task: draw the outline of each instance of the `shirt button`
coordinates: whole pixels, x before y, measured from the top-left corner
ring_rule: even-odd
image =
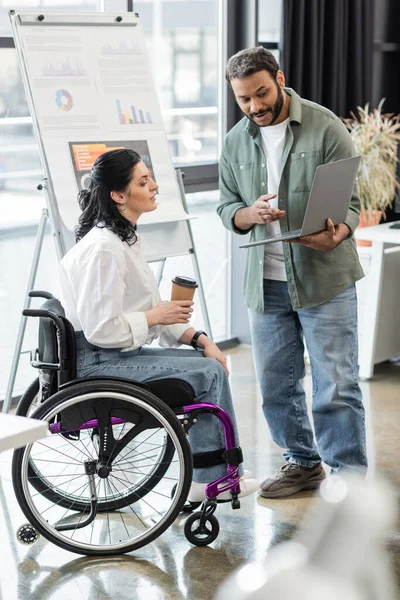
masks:
[[[265,163],[262,163],[261,167],[262,165],[263,169],[265,167]]]
[[[243,170],[243,165],[240,165],[240,169]]]
[[[265,182],[263,182],[260,184],[264,187],[266,185]]]
[[[262,260],[259,261],[260,263],[261,266],[263,263],[263,261]]]
[[[299,155],[303,158],[305,157],[305,153],[303,152]]]

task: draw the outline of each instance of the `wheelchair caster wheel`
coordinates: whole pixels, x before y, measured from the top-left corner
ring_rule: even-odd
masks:
[[[217,519],[214,515],[203,516],[202,512],[199,511],[189,516],[185,522],[184,529],[185,536],[188,541],[194,545],[199,546],[206,546],[213,542],[218,537],[219,531],[219,523]]]
[[[21,544],[25,545],[29,545],[33,544],[38,540],[40,536],[34,527],[28,523],[21,526],[17,531],[16,535],[17,539]]]
[[[192,502],[187,500],[181,510],[181,513],[189,514],[196,510],[200,507],[201,503],[202,502]],[[176,491],[177,484],[174,484],[174,485],[171,491],[171,500],[174,496]]]

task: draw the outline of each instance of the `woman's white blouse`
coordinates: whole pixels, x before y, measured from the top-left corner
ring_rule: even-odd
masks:
[[[145,312],[155,307],[161,300],[156,280],[141,250],[141,237],[137,233],[137,242],[130,246],[109,230],[105,228],[95,227],[70,250],[61,261],[59,267],[60,293],[66,316],[71,322],[76,332],[82,330],[89,343],[105,348],[120,348],[126,350],[133,350],[158,338],[161,346],[168,347],[175,345],[191,324],[157,325],[149,329]]]

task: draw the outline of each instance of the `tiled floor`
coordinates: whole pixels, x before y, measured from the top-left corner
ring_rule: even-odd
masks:
[[[272,546],[293,536],[307,511],[312,513],[312,493],[304,492],[285,500],[264,500],[255,496],[244,499],[240,510],[232,511],[229,505],[218,506],[217,514],[221,528],[220,535],[211,547],[192,547],[185,538],[183,532],[184,517],[179,518],[171,528],[157,540],[134,554],[113,558],[94,558],[80,557],[58,548],[41,539],[35,545],[25,547],[16,542],[15,531],[26,520],[20,511],[13,493],[10,472],[10,453],[4,453],[0,458],[0,501],[2,508],[0,515],[0,557],[1,589],[3,600],[93,599],[144,600],[174,599],[207,600],[213,598],[216,589],[229,573],[246,561],[263,562]],[[370,477],[383,476],[391,483],[397,496],[400,486],[399,452],[400,400],[400,365],[388,364],[378,367],[373,381],[362,383],[367,413],[368,448],[370,463]],[[245,466],[252,469],[256,477],[263,479],[282,464],[281,452],[271,440],[263,416],[249,348],[242,347],[229,353],[232,384],[245,459]],[[399,519],[388,539],[391,560],[397,575],[397,584],[400,591],[400,541],[396,531],[400,531]],[[308,375],[305,382],[309,396],[311,383]]]

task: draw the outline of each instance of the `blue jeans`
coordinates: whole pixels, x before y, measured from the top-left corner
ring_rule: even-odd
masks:
[[[357,300],[355,286],[351,286],[329,301],[315,307],[294,311],[291,305],[286,282],[270,280],[264,280],[264,313],[249,311],[255,367],[261,390],[264,414],[275,443],[285,449],[284,456],[288,461],[304,466],[314,466],[322,460],[335,472],[344,467],[365,470],[367,464],[365,438],[365,422],[361,391],[358,382]],[[307,346],[311,367],[313,387],[313,397],[312,410],[316,444],[308,416],[305,395],[301,382],[305,374],[303,335]]]
[[[205,358],[202,352],[194,350],[166,349],[148,347],[121,353],[119,349],[105,349],[90,344],[85,338],[82,332],[76,332],[77,352],[77,377],[100,376],[111,376],[135,380],[139,382],[168,378],[176,378],[184,380],[193,387],[196,402],[204,401],[214,403],[228,412],[234,424],[237,446],[239,442],[229,382],[222,365],[214,359]],[[225,448],[225,443],[222,425],[215,415],[205,413],[199,415],[198,421],[189,431],[189,439],[193,453],[201,453]],[[221,477],[226,473],[226,463],[210,467],[194,469],[193,480],[202,483],[208,483]]]

